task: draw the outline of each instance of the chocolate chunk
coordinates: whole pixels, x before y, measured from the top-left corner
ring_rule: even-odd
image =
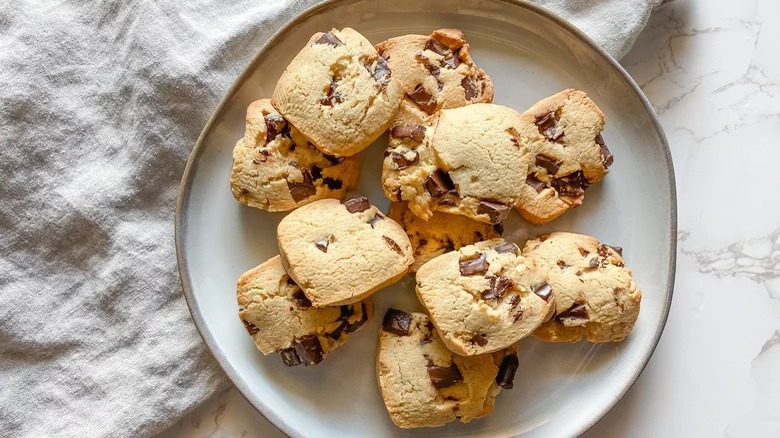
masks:
[[[316,194],[316,189],[313,183],[311,175],[308,170],[302,169],[301,172],[303,176],[303,182],[290,182],[288,179],[287,185],[291,195],[295,202],[299,202],[307,198]]]
[[[366,306],[364,302],[361,302],[361,318],[358,320],[346,326],[345,330],[347,333],[351,333],[355,331],[363,325],[368,319],[368,315]]]
[[[434,52],[440,55],[444,55],[449,52],[449,48],[435,39],[431,38],[425,43],[424,50],[429,50]]]
[[[242,319],[243,320],[241,320],[247,331],[250,335],[251,336],[252,336],[260,331],[259,330],[257,326]]]
[[[343,99],[341,95],[337,90],[338,86],[337,82],[334,79],[331,83],[326,93],[327,95],[320,100],[320,104],[324,106],[333,106],[334,102],[338,103],[342,103]]]
[[[438,200],[438,204],[444,206],[456,206],[458,201],[457,200],[457,196],[455,196],[451,194],[446,194],[445,197]]]
[[[403,251],[401,247],[391,238],[387,236],[382,236],[384,241],[386,242],[391,249],[401,255],[403,255]]]
[[[436,111],[437,103],[433,96],[426,91],[422,85],[423,84],[418,84],[412,92],[411,94],[407,93],[407,96],[419,107],[428,114],[432,114]]]
[[[477,257],[468,259],[463,259],[459,260],[459,271],[462,276],[470,276],[487,273],[489,266],[484,254],[480,253]]]
[[[561,110],[560,108],[552,112],[536,117],[535,122],[539,132],[543,135],[550,141],[559,143],[563,143],[564,132],[557,133],[557,126],[560,119]]]
[[[432,342],[434,327],[433,323],[429,320],[428,320],[425,325],[427,331],[425,334],[424,338],[420,341],[420,345],[424,345]],[[429,358],[429,364],[433,364],[432,363]]]
[[[344,183],[340,180],[329,177],[324,177],[323,180],[324,184],[331,190],[338,190],[342,188],[343,184]]]
[[[513,318],[513,322],[516,322],[523,318],[523,310],[521,309],[519,309],[515,314]]]
[[[289,134],[289,128],[288,124],[284,118],[280,115],[274,114],[264,115],[264,118],[267,130],[266,139],[266,143],[271,142],[277,135],[285,133]]]
[[[488,341],[487,337],[483,334],[477,334],[472,337],[469,342],[470,342],[479,346],[485,346],[488,342]]]
[[[301,364],[301,360],[296,353],[294,348],[289,348],[278,351],[283,361],[284,365],[289,367],[296,366]]]
[[[590,185],[580,170],[564,177],[557,178],[552,181],[552,187],[557,191],[559,195],[575,197],[583,196],[584,192],[584,189]]]
[[[516,255],[520,253],[519,247],[514,243],[509,241],[505,241],[498,244],[493,248],[496,252],[501,253],[512,253]]]
[[[622,256],[622,251],[623,251],[622,247],[617,246],[613,246],[606,244],[600,244],[598,250],[599,254],[603,257],[608,257],[609,253],[607,250],[607,248],[611,249],[615,252],[621,256]]]
[[[316,165],[312,166],[311,171],[312,179],[316,181],[322,178],[322,169]]]
[[[600,132],[595,139],[596,143],[600,146],[600,152],[602,159],[602,163],[605,168],[607,168],[613,164],[614,158],[605,143]]]
[[[566,319],[571,320],[589,320],[589,315],[585,303],[582,301],[578,300],[567,310],[557,315],[557,319],[562,320]]]
[[[482,200],[477,208],[477,214],[485,214],[489,217],[490,223],[495,223],[499,222],[505,218],[509,211],[510,207],[506,205],[494,201]]]
[[[466,100],[470,101],[478,96],[478,92],[475,84],[470,77],[464,77],[461,82],[461,85],[464,89],[465,95]]]
[[[423,142],[425,136],[426,130],[425,126],[417,124],[413,124],[409,125],[403,125],[395,126],[392,128],[390,133],[391,137],[400,139],[409,138],[419,143]]]
[[[286,275],[282,278],[284,278],[286,283],[289,285],[296,286],[297,288],[297,285],[294,280],[290,277]]]
[[[307,298],[303,291],[299,289],[299,290],[295,292],[292,296],[293,299],[299,307],[304,308],[308,308],[312,306],[312,305],[311,301]]]
[[[588,268],[592,269],[595,268],[599,267],[600,264],[598,259],[595,257],[589,260]]]
[[[314,245],[321,251],[325,253],[327,253],[328,248],[329,244],[329,239],[319,239],[314,242]]]
[[[452,69],[456,69],[461,62],[459,55],[459,50],[454,50],[449,56],[445,56],[443,60],[443,65],[448,68]]]
[[[536,155],[535,163],[536,165],[544,168],[551,177],[555,176],[555,175],[559,169],[559,167],[555,159],[545,155],[541,154]]]
[[[337,320],[345,321],[350,317],[353,315],[354,311],[352,306],[350,305],[341,305],[340,308],[340,315],[338,319]]]
[[[437,169],[433,174],[429,176],[425,184],[427,191],[434,197],[438,197],[442,196],[455,188],[454,184],[448,174],[441,169]]]
[[[334,340],[339,340],[345,329],[349,324],[345,321],[342,321],[340,325],[335,328],[332,332],[328,333],[324,334]]]
[[[316,335],[306,335],[299,339],[294,344],[295,352],[300,359],[301,363],[306,366],[315,365],[322,361],[324,357],[322,347],[318,338]]]
[[[390,156],[393,163],[396,166],[397,170],[402,170],[407,168],[418,163],[419,161],[419,154],[415,151],[410,151],[405,154],[403,154],[396,152],[391,152]],[[413,158],[408,158],[410,156]]]
[[[374,79],[380,87],[380,90],[384,90],[386,88],[386,84],[390,82],[391,76],[391,71],[388,66],[386,59],[380,56],[377,60],[372,75]]]
[[[344,43],[330,31],[323,34],[320,38],[315,41],[315,44],[332,45],[330,46],[336,47]]]
[[[441,389],[449,387],[457,383],[463,382],[463,378],[456,364],[451,362],[451,365],[447,367],[443,367],[434,365],[428,365],[427,370],[432,383],[437,389]]]
[[[513,309],[519,304],[520,299],[519,295],[514,295],[510,298],[509,302],[510,308]]]
[[[538,179],[532,174],[528,174],[526,179],[526,183],[539,193],[540,192],[546,188],[546,184]]]
[[[350,213],[355,213],[364,211],[370,208],[371,206],[367,198],[363,196],[353,197],[342,202]]]
[[[498,373],[495,380],[500,387],[508,390],[513,388],[513,382],[516,371],[519,365],[519,360],[516,354],[511,354],[504,357],[499,367]]]
[[[382,329],[387,332],[402,336],[408,336],[411,322],[411,315],[405,312],[393,308],[389,308],[386,313],[383,320]]]
[[[549,302],[552,298],[552,286],[545,282],[535,288],[534,293],[544,300],[545,302]]]
[[[370,226],[373,228],[375,228],[375,224],[385,218],[378,214],[376,214],[369,222]]]
[[[503,223],[499,222],[500,223],[493,224],[493,229],[499,236],[504,234],[505,229],[504,231],[504,227]]]
[[[558,267],[562,270],[568,267],[570,265],[567,265],[565,261],[561,260],[558,260],[557,263]]]
[[[333,155],[323,154],[324,158],[334,165],[339,164],[343,162],[345,158],[343,157],[335,156]]]
[[[578,249],[580,253],[583,257],[587,256],[590,252],[587,250],[583,248],[578,248]]]
[[[481,293],[481,297],[486,300],[498,300],[509,290],[513,288],[515,284],[513,280],[506,276],[502,275],[500,276],[490,276],[490,284],[489,289]]]
[[[270,151],[264,149],[262,150],[258,150],[259,156],[253,159],[253,163],[257,165],[267,162],[268,156],[270,156]]]
[[[440,80],[440,66],[435,64],[428,58],[422,55],[422,53],[417,53],[416,58],[429,72],[437,81],[437,86],[439,90],[443,89],[443,84]]]

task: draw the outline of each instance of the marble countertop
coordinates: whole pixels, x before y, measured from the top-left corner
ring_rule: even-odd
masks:
[[[621,61],[653,103],[669,139],[676,171],[679,220],[677,280],[672,308],[665,332],[651,361],[633,388],[611,413],[585,436],[589,437],[645,437],[668,436],[703,437],[780,437],[780,226],[780,195],[773,190],[780,184],[780,175],[773,168],[780,158],[780,0],[672,0],[657,11],[627,57]],[[234,388],[201,406],[160,437],[283,437]]]

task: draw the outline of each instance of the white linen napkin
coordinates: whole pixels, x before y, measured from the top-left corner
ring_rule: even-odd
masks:
[[[61,1],[27,0],[0,5],[0,294],[0,435],[18,437],[89,436],[146,437],[176,422],[185,413],[229,383],[196,332],[181,293],[174,252],[173,221],[177,190],[186,159],[199,133],[216,104],[264,41],[282,24],[315,0],[161,2],[150,0]],[[627,52],[658,0],[541,0],[537,2],[572,20],[617,58]]]

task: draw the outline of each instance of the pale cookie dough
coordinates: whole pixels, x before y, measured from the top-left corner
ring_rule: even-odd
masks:
[[[599,243],[597,239],[584,235],[560,232],[556,232],[528,241],[523,250],[524,255],[545,266],[546,280],[551,286],[556,303],[556,315],[534,333],[539,339],[552,342],[577,342],[583,338],[591,342],[622,341],[633,328],[640,309],[641,293],[632,279],[632,271],[624,265],[621,248]]]
[[[393,75],[386,62],[366,38],[350,27],[314,35],[288,66],[278,81],[272,97],[273,106],[320,149],[329,154],[340,156],[351,156],[363,149],[385,131],[398,111],[403,94],[399,82],[393,79]]]
[[[427,222],[411,212],[405,203],[391,203],[388,216],[402,225],[410,239],[414,252],[415,261],[410,268],[410,272],[416,272],[424,263],[441,254],[481,241],[500,237],[503,232],[503,227],[501,223],[493,225],[472,220],[464,216],[454,215],[438,212],[434,213]]]
[[[529,145],[531,152],[530,167],[517,210],[528,221],[535,224],[546,223],[556,218],[572,207],[577,207],[583,202],[585,189],[590,185],[604,179],[614,159],[601,135],[605,122],[604,116],[594,102],[581,90],[567,89],[537,103],[522,115],[524,122],[520,135],[522,142]]]
[[[343,198],[347,190],[355,186],[359,172],[359,161],[357,157],[340,157],[324,154],[310,143],[273,108],[267,98],[250,103],[247,110],[245,136],[235,144],[233,152],[233,167],[230,180],[232,194],[241,203],[268,211],[288,211],[310,202],[324,198]]]
[[[519,362],[514,347],[492,354],[467,357],[455,355],[445,347],[426,315],[422,313],[408,313],[390,308],[385,316],[379,338],[377,361],[378,382],[384,402],[393,422],[401,428],[430,427],[440,426],[458,419],[464,423],[489,414],[493,410],[495,398],[501,388],[510,389]]]
[[[265,355],[275,352],[279,353],[285,365],[290,366],[303,365],[308,366],[315,365],[325,359],[328,353],[341,345],[373,315],[373,305],[370,299],[349,305],[333,307],[314,308],[302,291],[286,273],[279,256],[275,256],[262,264],[244,273],[238,281],[237,294],[240,318],[259,350]]]
[[[520,255],[520,249],[513,243],[498,238],[463,247],[458,250],[436,257],[420,267],[416,275],[416,291],[419,299],[430,315],[444,342],[451,351],[461,355],[475,355],[493,352],[510,346],[532,333],[553,314],[555,304],[550,286],[545,280],[545,272],[530,260]]]
[[[277,234],[280,253],[288,273],[303,290],[315,307],[353,303],[388,285],[395,282],[403,276],[413,261],[413,253],[410,241],[402,227],[397,223],[383,214],[364,197],[357,197],[340,202],[333,199],[320,200],[297,209],[284,218],[278,225]]]

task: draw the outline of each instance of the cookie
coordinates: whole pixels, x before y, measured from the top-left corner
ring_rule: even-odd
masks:
[[[550,292],[550,285],[545,282],[545,272],[531,261],[520,255],[520,249],[513,243],[499,238],[470,245],[437,257],[422,265],[416,275],[416,291],[419,299],[428,312],[443,341],[451,351],[461,355],[476,355],[493,352],[510,346],[532,333],[553,314],[555,302]]]
[[[315,308],[285,271],[279,256],[275,256],[262,264],[244,273],[238,281],[237,294],[240,318],[259,350],[265,355],[275,352],[279,353],[285,365],[290,366],[303,365],[308,366],[315,365],[325,359],[328,353],[341,345],[373,315],[373,305],[370,299],[349,305],[331,307]]]
[[[397,223],[383,214],[363,196],[340,202],[334,199],[320,200],[297,209],[282,219],[277,228],[278,243],[282,260],[288,273],[300,287],[315,307],[354,303],[401,278],[414,260],[410,241],[402,227]]]
[[[413,214],[404,203],[391,203],[388,216],[398,222],[405,229],[413,248],[415,261],[410,268],[410,272],[416,272],[420,266],[438,255],[481,241],[500,237],[503,232],[503,227],[500,223],[493,225],[472,220],[464,216],[436,212],[426,221]]]
[[[314,35],[288,66],[277,83],[272,98],[272,104],[285,118],[322,151],[328,154],[340,156],[351,156],[363,149],[386,130],[399,108],[402,97],[402,91],[386,62],[366,38],[350,27]]]
[[[445,347],[426,315],[422,313],[408,313],[390,308],[385,316],[380,333],[377,360],[377,377],[383,400],[393,422],[401,428],[430,427],[440,426],[458,419],[464,423],[489,414],[493,410],[495,398],[501,388],[510,389],[519,362],[514,348],[491,354],[466,357],[455,355]]]
[[[567,89],[539,102],[523,113],[524,127],[520,132],[522,142],[529,145],[532,157],[528,174],[517,209],[521,216],[531,223],[540,224],[553,220],[570,208],[579,206],[583,202],[585,189],[605,177],[614,159],[606,145],[601,134],[605,121],[604,116],[594,102],[583,91]]]
[[[347,190],[355,186],[359,172],[359,161],[357,157],[339,157],[325,154],[312,145],[273,108],[267,98],[250,103],[247,110],[245,135],[235,146],[233,153],[233,167],[230,180],[232,194],[241,203],[268,211],[288,211],[310,202],[324,198],[343,198]]]
[[[553,342],[576,342],[582,339],[592,342],[622,341],[633,328],[640,309],[641,293],[632,279],[632,271],[624,265],[621,248],[603,244],[593,237],[572,233],[556,232],[527,241],[523,251],[525,256],[544,266],[547,273],[546,278],[556,302],[556,315],[536,331],[534,335],[543,340]]]

